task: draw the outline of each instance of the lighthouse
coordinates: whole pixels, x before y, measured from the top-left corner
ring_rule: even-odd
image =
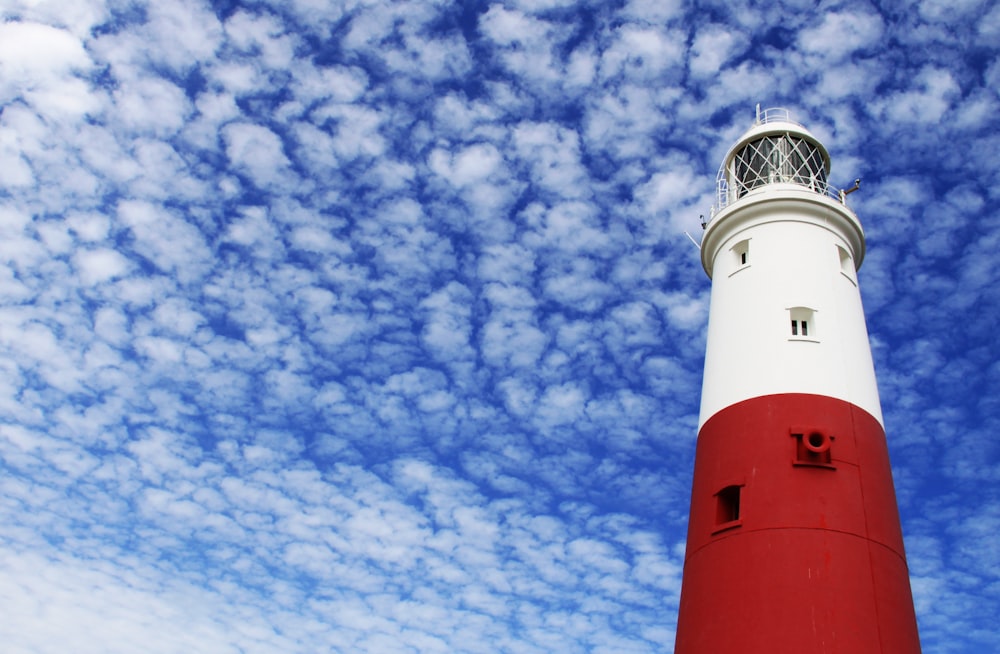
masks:
[[[846,203],[848,192],[829,187],[830,156],[822,144],[783,109],[757,110],[757,120],[726,154],[718,175],[718,197],[700,246],[702,265],[712,281],[702,397],[675,652],[685,654],[915,654],[920,646],[877,386],[857,277],[865,252],[865,236],[859,220]]]

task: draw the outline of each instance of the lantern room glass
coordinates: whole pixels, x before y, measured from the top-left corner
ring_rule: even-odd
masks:
[[[805,186],[821,193],[825,193],[827,172],[820,149],[808,140],[787,134],[778,134],[764,137],[750,142],[740,149],[733,158],[730,170],[731,180],[730,188],[735,189],[737,199],[763,185],[777,183],[790,183]]]

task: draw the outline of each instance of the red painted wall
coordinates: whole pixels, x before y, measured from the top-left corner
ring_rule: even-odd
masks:
[[[701,427],[697,447],[688,537],[676,645],[676,654],[916,654],[920,648],[884,431],[876,418],[846,401],[816,395],[784,394],[760,397],[735,404],[715,414]],[[733,486],[739,486],[739,520],[719,524],[732,509]],[[799,443],[813,433],[813,451]]]

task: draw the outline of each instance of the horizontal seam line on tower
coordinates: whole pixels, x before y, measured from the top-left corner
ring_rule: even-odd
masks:
[[[716,536],[712,537],[711,541],[696,549],[690,556],[686,555],[685,559],[691,558],[703,550],[726,539],[745,534],[772,531],[827,531],[854,537],[879,546],[900,558],[904,565],[908,569],[905,556],[902,552],[898,552],[891,547],[880,541],[848,531],[821,527],[770,527],[754,529],[747,529],[742,526],[721,532]]]

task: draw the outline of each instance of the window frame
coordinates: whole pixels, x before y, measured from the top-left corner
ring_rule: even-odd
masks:
[[[816,318],[817,310],[806,306],[794,306],[786,308],[787,313],[786,329],[791,330],[787,340],[797,341],[814,342],[819,342],[817,335]]]

